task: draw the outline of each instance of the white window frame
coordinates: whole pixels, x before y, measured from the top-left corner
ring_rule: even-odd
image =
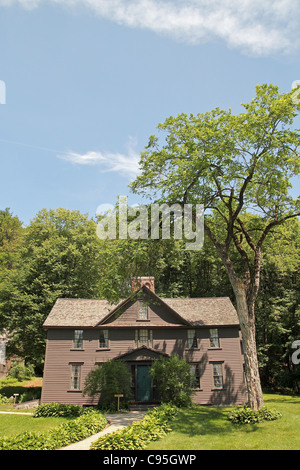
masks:
[[[213,388],[216,389],[223,389],[224,387],[223,368],[223,363],[219,362],[214,362],[212,363],[213,383]]]
[[[139,301],[139,320],[145,320],[143,321],[149,320],[149,315],[148,306],[145,302],[141,301]]]
[[[71,364],[71,390],[81,390],[80,385],[81,387],[81,364]]]

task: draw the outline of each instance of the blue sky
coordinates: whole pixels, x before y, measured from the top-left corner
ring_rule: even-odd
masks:
[[[254,96],[256,84],[269,83],[277,84],[282,92],[290,92],[292,82],[300,78],[300,3],[292,0],[253,0],[188,0],[140,0],[0,0],[0,80],[6,84],[6,104],[0,104],[0,149],[1,167],[0,209],[8,208],[26,224],[43,208],[59,208],[77,209],[93,217],[99,204],[115,204],[118,195],[129,195],[128,203],[144,202],[129,193],[128,184],[137,172],[139,154],[147,144],[150,135],[156,133],[156,125],[171,115],[209,111],[217,106],[239,112],[241,102],[247,102]]]

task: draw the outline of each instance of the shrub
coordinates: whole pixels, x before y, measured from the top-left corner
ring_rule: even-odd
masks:
[[[6,386],[4,385],[9,385],[9,386],[16,383],[19,383],[19,380],[15,378],[7,376],[6,378],[1,380],[1,387]]]
[[[51,402],[53,403],[46,403],[39,405],[36,409],[34,413],[34,417],[77,417],[84,414],[85,410],[82,406],[78,405],[64,404],[57,403]]]
[[[86,438],[93,434],[97,433],[104,429],[107,422],[105,417],[97,411],[93,410],[80,416],[66,424],[62,424],[56,428],[51,429],[45,432],[39,433],[27,432],[13,437],[0,439],[0,450],[55,450]]]
[[[24,393],[20,395],[18,402],[21,403],[28,401],[39,399],[41,396],[41,389],[36,387],[31,387],[33,388],[28,388]]]
[[[131,396],[130,380],[131,376],[126,364],[120,360],[109,360],[98,367],[90,371],[86,378],[83,394],[86,395],[92,396],[101,392],[100,404],[105,407],[109,408],[111,404],[117,403],[116,402],[115,394],[123,394],[123,401],[128,401]]]
[[[157,360],[154,362],[150,370],[150,374],[156,385],[162,402],[165,403],[171,403],[175,406],[180,407],[190,406],[192,403],[192,377],[190,371],[190,365],[185,360],[181,359],[175,355],[170,357]]]
[[[238,408],[228,413],[228,419],[235,424],[241,424],[258,423],[264,421],[269,421],[281,418],[281,414],[275,410],[268,409],[265,407],[263,407],[257,411],[246,406]]]
[[[13,399],[0,394],[0,405],[8,404],[13,403]]]
[[[31,364],[26,366],[20,363],[13,363],[12,367],[11,368],[8,372],[8,377],[14,378],[20,381],[27,380],[25,379],[30,379],[34,374],[34,368]]]
[[[141,420],[133,423],[127,427],[101,437],[91,445],[90,450],[141,450],[145,448],[150,441],[156,440],[162,437],[171,430],[168,423],[173,419],[177,412],[176,407],[166,404],[149,410]]]

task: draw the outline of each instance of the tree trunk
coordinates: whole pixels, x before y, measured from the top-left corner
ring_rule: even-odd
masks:
[[[243,350],[245,361],[245,376],[248,395],[248,404],[252,409],[257,410],[264,405],[260,379],[257,356],[255,328],[255,302],[259,286],[260,273],[261,253],[260,248],[256,250],[254,279],[251,285],[251,276],[250,272],[245,275],[246,282],[244,284],[236,274],[232,263],[228,255],[228,250],[217,239],[207,225],[205,225],[206,232],[218,251],[225,267],[236,298],[237,310],[240,326],[242,334]],[[251,294],[247,297],[247,288],[252,285]]]
[[[254,311],[253,306],[249,306],[247,302],[245,285],[239,280],[235,278],[234,283],[231,281],[235,294],[237,305],[237,309],[242,335],[243,350],[245,361],[245,377],[247,386],[248,398],[248,404],[252,409],[257,410],[264,405],[258,366],[255,327],[255,318],[253,314]]]

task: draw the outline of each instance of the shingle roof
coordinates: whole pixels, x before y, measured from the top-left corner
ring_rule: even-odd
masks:
[[[59,298],[56,301],[49,315],[44,323],[44,327],[59,326],[64,327],[62,326],[86,327],[93,326],[100,320],[106,316],[112,309],[113,305],[106,300],[90,299],[78,299]]]
[[[182,318],[192,326],[221,326],[238,325],[239,323],[236,310],[228,297],[220,297],[218,298],[161,298],[160,300],[166,304]],[[106,300],[92,299],[69,299],[61,298],[56,301],[49,315],[44,323],[44,327],[93,327],[103,320],[119,304],[112,304]]]
[[[237,313],[233,305],[228,297],[218,297],[214,298],[163,298],[162,300],[167,304],[181,316],[195,326],[222,325],[232,325],[239,324]]]

